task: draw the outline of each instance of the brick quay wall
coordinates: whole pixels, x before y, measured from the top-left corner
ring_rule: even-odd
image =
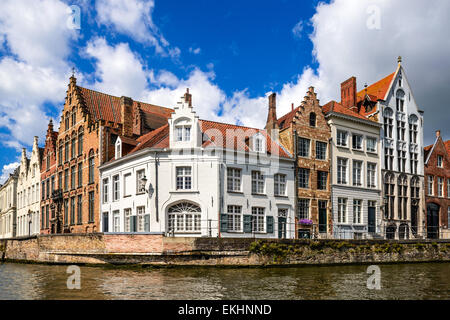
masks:
[[[7,261],[59,264],[88,264],[101,265],[106,264],[119,265],[190,266],[249,266],[306,265],[359,264],[425,262],[450,262],[450,240],[410,240],[406,241],[384,240],[262,240],[235,238],[210,238],[166,237],[160,234],[97,234],[42,235],[26,238],[0,240],[0,260]]]

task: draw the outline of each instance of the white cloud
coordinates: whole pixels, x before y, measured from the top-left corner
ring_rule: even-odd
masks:
[[[293,27],[292,32],[295,38],[300,38],[302,37],[303,25],[303,21],[300,21]]]
[[[155,47],[156,53],[166,56],[167,55],[173,58],[178,58],[181,52],[179,48],[170,48],[170,44],[164,37],[153,21],[152,16],[152,12],[155,6],[154,0],[145,1],[141,0],[96,0],[96,9],[99,23],[113,28],[119,32],[127,35],[138,41]]]
[[[201,53],[201,48],[196,48],[190,47],[189,50],[189,52],[195,55],[197,55]]]
[[[12,163],[11,163],[4,165],[1,171],[0,178],[0,184],[3,184],[9,178],[10,174],[14,172],[14,171],[20,164],[20,162],[14,162]]]

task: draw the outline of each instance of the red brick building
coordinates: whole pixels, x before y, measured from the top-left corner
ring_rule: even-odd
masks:
[[[128,97],[116,97],[78,86],[76,82],[76,78],[72,75],[68,88],[59,128],[56,134],[50,124],[47,134],[45,153],[43,161],[46,162],[46,154],[50,156],[50,167],[43,165],[41,182],[42,192],[42,203],[44,223],[41,223],[41,233],[82,233],[99,232],[99,224],[100,220],[99,211],[99,179],[98,166],[114,158],[114,150],[117,137],[123,137],[122,141],[132,140],[167,123],[167,119],[174,110],[145,103],[134,101]],[[125,149],[133,147],[125,144],[120,147]],[[47,209],[49,212],[51,218],[47,219]]]
[[[444,142],[439,131],[437,131],[435,143],[424,148],[425,165],[426,213],[426,228],[427,238],[450,238],[450,179],[450,140]]]

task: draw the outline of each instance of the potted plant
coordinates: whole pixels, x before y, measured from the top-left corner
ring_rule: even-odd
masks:
[[[312,220],[308,219],[303,219],[299,220],[299,223],[302,225],[311,225],[313,224]]]

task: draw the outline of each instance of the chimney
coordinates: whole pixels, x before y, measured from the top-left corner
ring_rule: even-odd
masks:
[[[350,109],[354,109],[356,111],[356,77],[352,77],[342,83],[341,84],[341,104],[345,107]]]
[[[291,106],[291,111],[295,110],[294,109],[294,103],[292,103]]]
[[[132,109],[133,101],[132,99],[128,97],[122,96],[120,99],[121,114],[122,124],[122,135],[127,137],[131,137],[133,134],[133,113]]]
[[[438,129],[436,132],[436,138],[439,138],[441,133],[440,129],[439,131]]]
[[[265,128],[270,136],[271,134],[273,129],[279,129],[277,121],[276,108],[276,93],[272,93],[268,98],[269,98],[269,104],[268,115],[266,124]]]
[[[185,93],[184,96],[185,103],[187,103],[189,107],[192,107],[192,96],[189,92],[189,88],[187,88]]]

